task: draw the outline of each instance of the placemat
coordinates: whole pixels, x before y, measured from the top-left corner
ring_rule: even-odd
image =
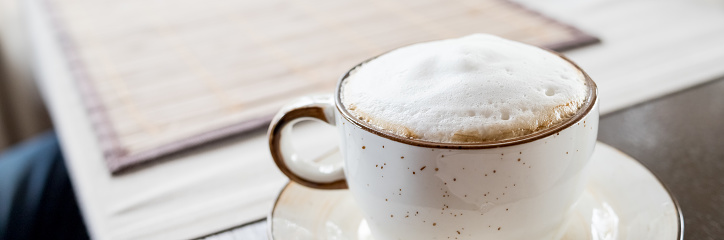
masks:
[[[110,170],[116,172],[134,165],[198,145],[267,125],[273,114],[290,99],[309,94],[331,92],[339,76],[356,63],[391,49],[417,42],[456,37],[481,32],[490,33],[560,51],[596,42],[596,38],[511,2],[500,0],[419,0],[385,1],[381,0],[305,1],[272,0],[268,1],[234,0],[186,0],[172,1],[148,0],[69,1],[47,0],[46,4],[78,85]]]

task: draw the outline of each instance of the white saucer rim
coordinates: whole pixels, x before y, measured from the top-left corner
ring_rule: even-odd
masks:
[[[607,144],[611,149],[621,154],[622,155],[627,157],[637,164],[646,169],[663,188],[667,193],[673,204],[676,210],[677,220],[677,230],[678,240],[684,240],[684,220],[682,210],[680,205],[678,201],[671,191],[669,187],[652,171],[645,165],[635,158],[616,148]],[[271,214],[276,206],[276,201],[274,207],[269,215],[271,218]],[[605,144],[601,142],[597,142],[597,144]],[[280,197],[282,192],[280,192],[279,195]],[[269,229],[271,232],[271,225]],[[286,184],[289,185],[289,183]]]
[[[646,169],[663,188],[667,193],[669,197],[673,203],[676,210],[677,220],[677,230],[678,240],[684,240],[684,220],[682,211],[680,205],[678,201],[674,196],[668,186],[662,182],[660,178],[646,166],[636,159],[614,147],[610,148],[616,151],[622,155],[627,157],[637,164]],[[284,192],[290,185],[293,181],[287,181],[276,196],[274,201],[273,206],[268,214],[267,219],[267,240],[274,240],[273,235],[273,215],[278,205],[279,200]],[[602,144],[601,142],[597,142],[597,144]],[[349,190],[347,189],[338,189],[341,190]]]
[[[273,215],[278,205],[278,203],[281,197],[285,190],[289,187],[292,182],[291,180],[288,180],[280,190],[278,194],[276,196],[272,207],[268,214],[266,221],[267,223],[267,239],[270,240],[274,240],[273,235]],[[684,239],[679,239],[682,240]]]

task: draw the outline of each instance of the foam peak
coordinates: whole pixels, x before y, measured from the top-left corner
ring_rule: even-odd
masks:
[[[404,137],[444,143],[461,143],[493,141],[525,135],[547,128],[567,119],[576,113],[586,99],[587,89],[584,76],[577,68],[557,55],[536,47],[490,35],[476,34],[460,38],[422,43],[397,49],[355,68],[343,83],[341,91],[342,103],[354,116],[378,128]]]

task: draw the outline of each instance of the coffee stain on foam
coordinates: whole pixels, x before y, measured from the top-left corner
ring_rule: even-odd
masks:
[[[503,140],[523,136],[552,127],[572,117],[577,112],[581,110],[582,101],[578,100],[574,100],[551,108],[545,111],[546,114],[542,114],[525,119],[516,120],[512,125],[519,125],[516,127],[511,127],[509,123],[491,124],[475,128],[461,129],[452,134],[448,143],[478,143]],[[388,132],[409,139],[421,139],[422,136],[407,127],[376,118],[369,114],[359,110],[355,104],[349,104],[346,107],[356,118],[367,123],[380,130]]]
[[[411,139],[420,139],[420,136],[410,129],[404,126],[397,124],[395,124],[372,117],[371,115],[361,111],[357,110],[356,105],[351,104],[346,108],[358,119],[367,123],[378,129],[406,138]]]
[[[541,114],[524,119],[518,119],[512,124],[506,123],[494,124],[490,124],[476,128],[459,130],[451,135],[451,142],[456,143],[470,143],[496,141],[508,139],[523,136],[552,127],[567,120],[575,115],[579,111],[583,101],[574,100],[566,103],[552,107],[542,112],[547,114]],[[511,127],[511,125],[519,125],[516,127]]]

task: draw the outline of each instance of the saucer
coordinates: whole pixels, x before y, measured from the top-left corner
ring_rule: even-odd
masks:
[[[589,181],[582,197],[574,207],[573,213],[565,225],[562,240],[577,240],[581,239],[600,240],[683,240],[683,219],[678,204],[665,186],[647,169],[636,160],[610,146],[598,142],[590,163]],[[269,238],[273,240],[322,240],[326,239],[373,240],[366,222],[348,190],[320,190],[308,188],[290,181],[281,191],[268,218]]]

